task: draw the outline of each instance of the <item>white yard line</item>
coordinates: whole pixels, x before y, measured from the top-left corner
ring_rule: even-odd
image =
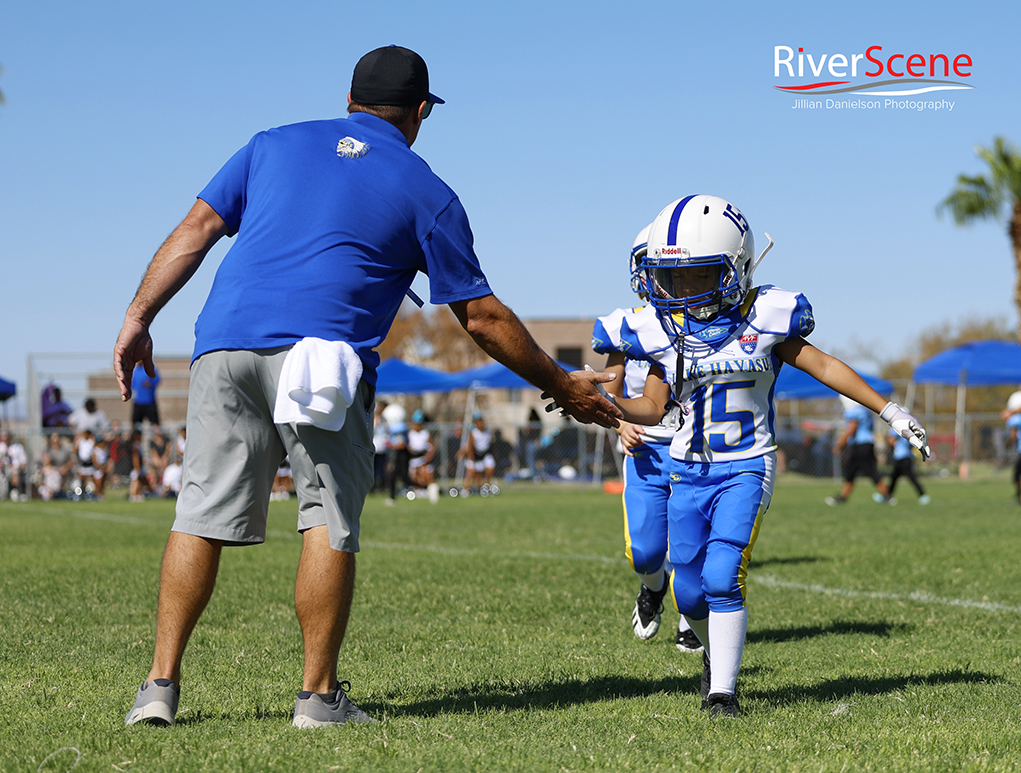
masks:
[[[18,511],[26,511],[39,513],[47,515],[54,515],[104,521],[108,521],[138,525],[161,525],[161,521],[156,518],[146,519],[109,513],[88,509],[74,510],[42,505],[24,504],[18,506]]]
[[[992,602],[938,597],[930,593],[919,591],[908,593],[896,593],[864,591],[842,588],[832,588],[817,584],[805,584],[785,581],[770,575],[756,575],[749,573],[748,578],[757,583],[768,587],[788,589],[823,595],[839,596],[850,598],[867,598],[888,601],[906,601],[923,604],[979,609],[992,612],[1021,614],[1021,607]]]
[[[939,597],[926,592],[896,593],[858,590],[786,581],[775,576],[750,573],[748,579],[766,587],[796,590],[813,594],[901,602],[905,601],[922,604],[978,609],[990,612],[1021,614],[1021,607],[994,602]],[[529,559],[547,561],[577,561],[610,564],[624,564],[624,558],[579,554],[562,554],[521,551],[502,552],[479,549],[465,549],[426,545],[362,541],[361,546],[372,549],[468,556],[472,555],[512,559]],[[150,520],[86,509],[76,510],[26,504],[17,509],[45,514],[150,526],[163,524],[160,520]],[[292,539],[301,538],[297,532],[273,530],[266,534],[270,537]]]

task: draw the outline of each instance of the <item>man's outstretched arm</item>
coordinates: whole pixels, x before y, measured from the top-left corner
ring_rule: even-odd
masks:
[[[491,294],[482,297],[448,304],[460,323],[478,345],[488,354],[537,387],[549,393],[559,407],[581,423],[595,423],[605,427],[615,427],[622,416],[621,411],[600,393],[599,385],[615,378],[614,374],[586,371],[566,372],[545,352],[541,349],[513,311]]]
[[[221,217],[203,200],[199,199],[185,218],[164,242],[150,263],[135,296],[126,313],[125,320],[114,349],[114,369],[122,399],[127,402],[131,397],[131,378],[136,363],[142,363],[149,377],[155,375],[152,359],[152,342],[149,332],[149,326],[159,311],[187,282],[198,268],[211,247],[229,231]]]

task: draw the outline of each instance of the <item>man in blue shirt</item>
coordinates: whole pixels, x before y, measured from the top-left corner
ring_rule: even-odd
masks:
[[[176,518],[164,555],[153,663],[125,723],[173,724],[179,698],[181,661],[190,634],[212,593],[222,546],[262,543],[273,476],[285,453],[289,456],[299,503],[298,529],[304,536],[294,598],[306,652],[302,691],[298,693],[292,724],[302,727],[373,721],[345,695],[349,684],[338,680],[338,657],[351,605],[361,509],[373,479],[372,410],[378,358],[374,348],[383,340],[417,271],[429,275],[432,303],[447,304],[480,348],[556,399],[556,404],[579,421],[615,427],[621,411],[599,394],[598,385],[614,376],[562,370],[536,343],[513,312],[494,296],[476,258],[467,218],[458,198],[410,148],[434,105],[444,102],[430,92],[426,62],[409,49],[389,45],[366,54],[354,68],[347,118],[294,124],[259,133],[224,165],[153,259],[130,307],[114,350],[114,367],[123,400],[131,399],[130,373],[138,362],[153,376],[151,321],[199,267],[209,249],[224,235],[236,240],[222,262],[198,322],[189,388],[188,445]]]
[[[132,376],[131,387],[134,398],[134,404],[132,410],[132,424],[139,427],[146,418],[153,425],[160,425],[158,406],[156,400],[156,389],[160,382],[160,377],[157,369],[153,365],[151,373],[147,373],[145,368],[141,365],[136,365]]]

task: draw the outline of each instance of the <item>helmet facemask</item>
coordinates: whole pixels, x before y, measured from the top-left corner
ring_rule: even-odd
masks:
[[[736,259],[728,253],[712,256],[665,258],[653,261],[646,261],[647,273],[646,281],[651,290],[649,299],[658,310],[672,314],[680,314],[699,321],[711,321],[727,308],[739,304],[744,294],[743,289],[737,277]]]

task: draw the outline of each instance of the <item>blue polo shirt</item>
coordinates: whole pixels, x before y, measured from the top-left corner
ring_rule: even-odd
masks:
[[[274,348],[309,337],[348,342],[362,359],[366,379],[374,385],[379,356],[373,349],[384,339],[417,272],[429,275],[431,303],[443,304],[491,294],[475,253],[467,216],[456,195],[409,146],[400,130],[375,116],[357,112],[346,118],[293,124],[261,132],[231,158],[199,195],[224,219],[235,241],[218,269],[210,294],[196,323],[194,358],[213,350]]]

